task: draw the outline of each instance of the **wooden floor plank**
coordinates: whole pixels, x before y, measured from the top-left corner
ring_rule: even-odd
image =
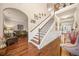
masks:
[[[6,50],[6,54],[4,54],[9,56],[11,55],[12,56],[59,56],[60,50],[60,39],[58,38],[54,41],[50,43],[46,46],[40,50],[35,46],[31,43],[28,43],[28,38],[24,37],[25,38],[20,38],[19,37],[18,42],[14,43],[16,44],[11,45],[4,49]],[[64,55],[66,53],[63,49],[62,52],[63,54],[61,55]]]
[[[35,46],[29,43],[29,45],[31,45],[31,46],[29,46],[30,47],[30,49],[28,49],[28,38],[24,37],[24,38],[20,38],[18,39],[18,42],[16,42],[15,44],[8,46],[7,48],[4,49],[8,49],[6,50],[6,55],[13,55],[13,56],[28,56],[31,55],[31,53],[32,53],[32,55],[36,55],[36,52],[35,52],[36,49],[38,50]],[[29,54],[27,53],[30,52]],[[33,51],[34,53],[32,53]],[[31,50],[31,52],[30,51]]]

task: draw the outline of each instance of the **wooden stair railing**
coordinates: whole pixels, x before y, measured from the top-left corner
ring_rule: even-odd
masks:
[[[38,32],[37,34],[36,32],[36,34],[31,41],[32,41],[32,43],[36,44],[34,45],[38,45],[42,42],[41,41],[48,31],[52,24],[54,20],[53,21],[53,17],[49,19],[48,22],[45,23],[41,28],[41,30],[39,27]]]
[[[31,32],[37,28],[40,24],[44,22],[47,18],[50,18],[48,17],[52,15],[50,15],[47,17],[42,21],[41,22],[41,23],[39,23],[36,27],[31,30]]]

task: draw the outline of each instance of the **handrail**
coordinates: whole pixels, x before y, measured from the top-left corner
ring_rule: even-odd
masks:
[[[41,27],[40,30],[50,21],[49,19],[48,22]],[[55,17],[55,10],[54,13],[53,17]]]
[[[43,25],[40,29],[41,30],[50,20],[48,20],[48,22]],[[54,17],[54,16],[53,15],[53,17]]]
[[[50,16],[51,16],[51,14],[47,17],[39,24],[34,28],[31,30],[31,32],[35,29],[42,23]]]

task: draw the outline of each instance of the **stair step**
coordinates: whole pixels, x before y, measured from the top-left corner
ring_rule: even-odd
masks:
[[[45,35],[45,33],[40,33],[40,35]],[[38,32],[37,34],[39,34]]]
[[[40,36],[41,40],[43,37],[41,34]],[[35,35],[35,37],[39,37],[39,35]]]
[[[39,35],[34,35],[37,36],[39,37]],[[40,37],[44,37],[42,36],[40,35]]]
[[[45,31],[41,31],[40,33],[47,33],[47,31],[43,32]]]
[[[41,33],[40,31],[40,34],[47,33],[47,30],[46,32],[42,31]]]
[[[31,41],[38,45],[40,44],[38,40],[38,43],[36,40],[32,39]]]
[[[37,47],[40,46],[38,45],[32,41],[29,42],[31,43]]]
[[[34,40],[38,42],[40,41],[36,39],[32,39]]]
[[[36,37],[32,37],[35,39],[40,40],[40,39]]]
[[[44,38],[42,37],[44,36],[40,36],[40,39]]]
[[[35,37],[33,37],[35,39],[32,39],[36,41],[39,42],[39,39]]]
[[[38,36],[40,35],[36,35],[34,36]]]

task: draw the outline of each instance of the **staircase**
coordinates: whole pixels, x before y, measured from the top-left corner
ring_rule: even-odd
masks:
[[[49,21],[43,25],[39,30],[38,28],[38,33],[36,33],[36,34],[33,38],[32,40],[31,38],[31,43],[35,45],[36,46],[40,46],[41,41],[44,37],[50,28],[53,23],[54,19],[53,21],[53,16],[50,20],[49,18]]]
[[[30,42],[36,46],[36,48],[37,46],[39,50],[40,49],[45,46],[52,41],[61,35],[61,31],[56,31],[54,27],[56,27],[56,24],[55,26],[57,19],[58,21],[60,17],[61,18],[59,15],[58,19],[56,16],[60,14],[61,16],[61,12],[62,14],[65,10],[65,14],[68,10],[71,11],[70,9],[76,8],[74,7],[78,5],[75,4],[74,5],[66,7],[60,10],[55,12],[55,20],[53,16],[54,14],[48,17],[42,21],[43,22],[38,25],[33,29],[31,29],[33,30],[29,32],[30,36],[29,34],[30,38],[30,41],[28,42]],[[72,10],[72,12],[73,12],[73,11]],[[70,11],[70,13],[71,13],[71,12]],[[58,25],[59,25],[59,24],[58,23]],[[59,29],[59,28],[58,27],[58,29]]]

